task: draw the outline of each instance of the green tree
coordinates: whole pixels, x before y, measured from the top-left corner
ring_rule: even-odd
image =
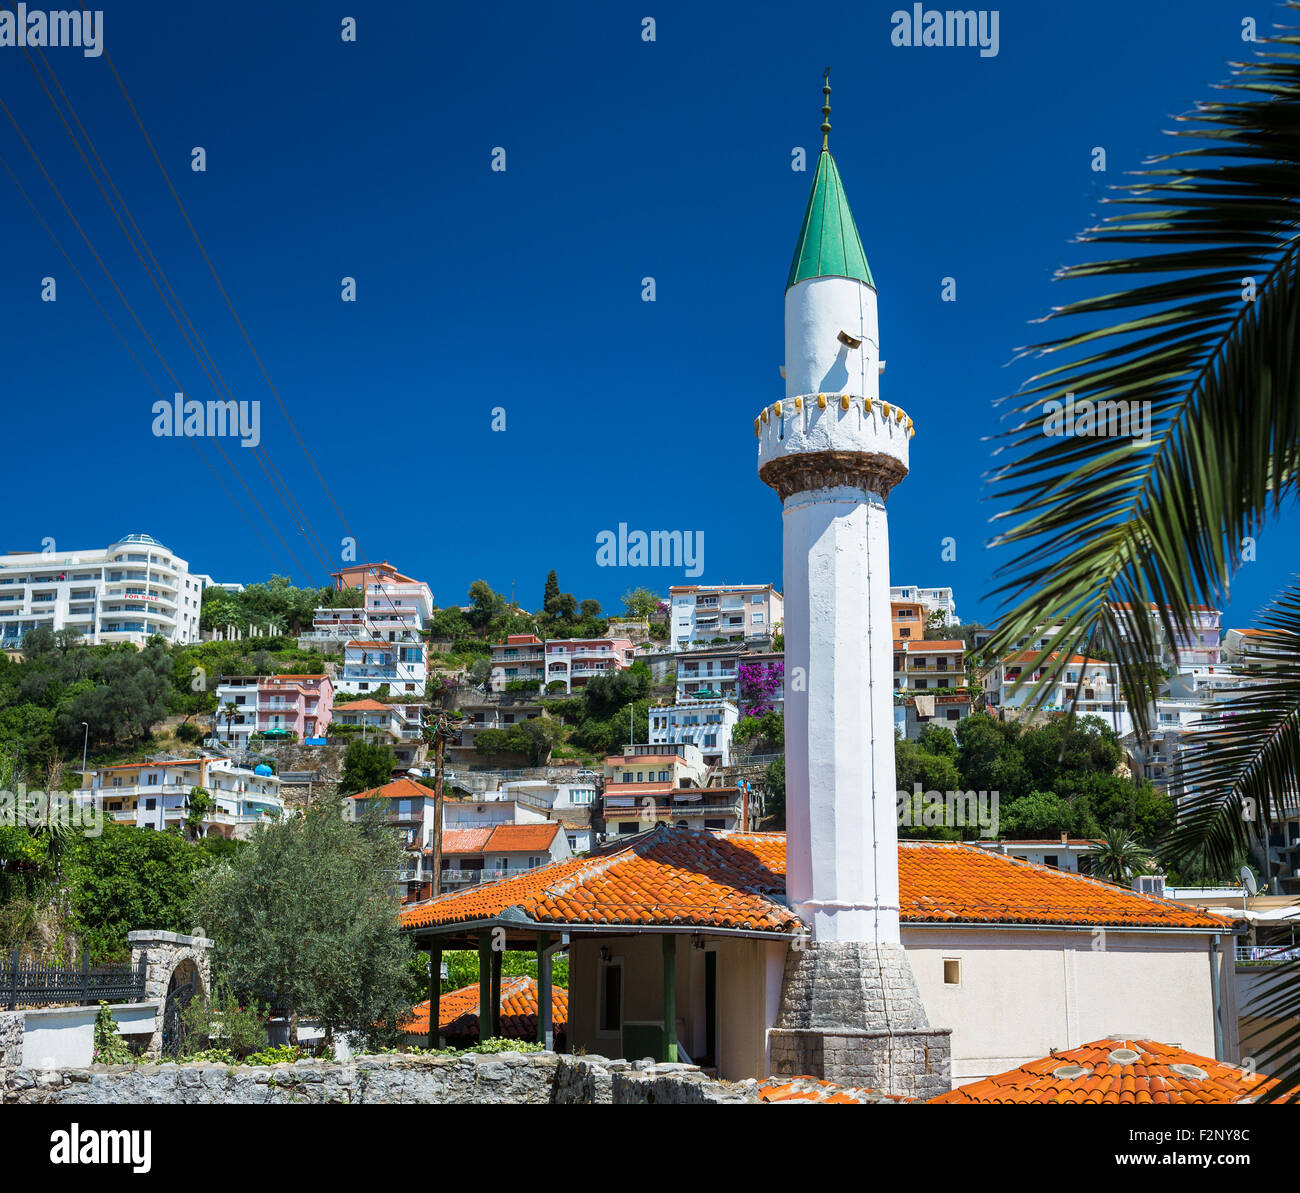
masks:
[[[248,845],[230,861],[203,871],[193,901],[194,916],[217,942],[215,973],[241,999],[256,999],[290,1018],[290,1043],[297,1044],[298,1018],[307,1015],[321,1020],[328,1040],[339,1030],[356,1031],[372,1043],[396,1038],[396,1024],[411,1011],[405,975],[412,945],[399,929],[392,873],[400,867],[403,853],[395,835],[371,816],[355,823],[344,819],[337,801],[325,800],[302,817],[256,830]]]
[[[376,743],[369,743],[363,740],[353,740],[346,746],[337,793],[342,796],[349,796],[387,784],[391,780],[396,764],[395,755],[391,749]]]
[[[75,837],[70,843],[67,872],[72,924],[81,936],[87,952],[94,958],[120,957],[128,952],[127,932],[147,928],[187,932],[193,923],[187,919],[186,906],[193,893],[195,875],[209,864],[212,855],[175,835],[107,822],[100,837]]]
[[[766,814],[773,828],[784,829],[786,821],[786,811],[785,760],[783,756],[769,763],[764,769],[763,779],[767,789],[766,806]]]
[[[1102,842],[1086,855],[1090,861],[1090,873],[1095,876],[1126,885],[1130,884],[1134,877],[1151,873],[1153,868],[1153,858],[1125,829],[1114,828],[1105,833]]]
[[[545,585],[542,607],[545,612],[554,616],[558,614],[558,602],[561,594],[556,570],[552,569],[548,574]]]
[[[466,619],[473,628],[481,632],[486,630],[495,620],[505,612],[505,599],[493,590],[485,580],[476,580],[471,584],[468,594],[471,606],[469,612],[465,615]]]
[[[657,612],[660,601],[659,597],[649,589],[642,586],[625,592],[622,598],[625,611],[631,617],[641,620],[649,620],[651,616]]]
[[[1075,813],[1070,803],[1051,791],[1032,791],[1022,797],[999,809],[999,835],[1009,839],[1040,839],[1074,832]]]

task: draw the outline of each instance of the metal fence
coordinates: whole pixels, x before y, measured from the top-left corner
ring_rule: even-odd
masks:
[[[58,1005],[90,1005],[100,1001],[129,1002],[143,1001],[146,973],[144,957],[136,969],[128,964],[90,966],[88,957],[83,957],[80,966],[61,966],[20,961],[16,949],[8,963],[0,962],[0,1003],[11,1009]]]
[[[1300,946],[1243,946],[1237,945],[1235,951],[1235,959],[1240,962],[1274,963],[1278,964],[1288,961],[1300,960]]]

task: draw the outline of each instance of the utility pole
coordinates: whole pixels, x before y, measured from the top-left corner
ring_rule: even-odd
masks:
[[[434,752],[434,821],[431,842],[431,894],[435,897],[441,893],[442,830],[445,748],[447,740],[457,732],[458,722],[453,722],[447,709],[432,705],[432,682],[426,679],[426,691],[428,695],[428,712],[423,732],[426,742],[432,745]]]

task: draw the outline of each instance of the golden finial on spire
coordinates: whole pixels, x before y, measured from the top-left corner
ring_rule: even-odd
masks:
[[[825,70],[825,78],[823,90],[824,96],[824,105],[822,109],[823,117],[821,128],[823,135],[823,151],[828,151],[828,137],[831,127],[829,120],[831,110],[829,97],[832,89],[829,84],[829,65]]]

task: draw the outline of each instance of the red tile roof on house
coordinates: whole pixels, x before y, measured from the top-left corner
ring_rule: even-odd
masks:
[[[759,1101],[765,1104],[869,1104],[884,1102],[917,1102],[916,1098],[882,1094],[872,1089],[842,1086],[809,1076],[773,1077],[759,1084],[757,1090]]]
[[[942,652],[947,653],[964,652],[966,648],[964,640],[900,640],[906,645],[908,653],[919,653]]]
[[[784,836],[780,834],[724,834],[665,827],[579,858],[558,862],[500,882],[488,883],[408,907],[399,914],[404,927],[459,923],[497,916],[509,908],[519,908],[536,922],[652,925],[664,923],[707,926],[779,933],[796,933],[801,921],[772,897],[784,892]]]
[[[1020,652],[1001,660],[1003,665],[1034,663],[1039,658],[1039,652],[1030,650]],[[1065,661],[1070,665],[1098,666],[1107,667],[1113,665],[1103,661],[1076,655],[1072,655]],[[1045,657],[1043,664],[1061,662],[1061,652],[1052,652]]]
[[[560,829],[559,823],[549,821],[542,823],[501,824],[494,827],[485,847],[488,851],[501,853],[535,851],[549,852]]]
[[[403,927],[447,926],[496,917],[511,908],[537,923],[604,925],[683,925],[768,933],[799,934],[804,925],[785,904],[785,834],[714,831],[662,826],[624,842],[616,841],[584,857],[543,866],[522,875],[408,906],[400,914]],[[902,842],[899,846],[901,915],[904,924],[1043,924],[1070,927],[1158,928],[1229,932],[1230,920],[1179,903],[1144,895],[1102,881],[957,843]]]
[[[391,712],[390,706],[372,699],[365,699],[335,705],[334,712],[336,716],[352,711],[378,711]]]
[[[467,829],[444,829],[441,841],[441,849],[444,856],[453,854],[482,853],[493,830],[489,826]],[[431,854],[433,850],[426,850],[426,854]]]
[[[397,644],[378,641],[351,641],[346,644],[350,648],[388,648]]]
[[[503,1038],[537,1040],[538,992],[536,980],[526,976],[503,977],[501,981],[499,1035]],[[476,984],[441,995],[439,1009],[440,1033],[451,1039],[478,1037],[480,987]],[[566,1032],[568,1016],[568,991],[562,987],[552,986],[552,1028],[557,1035]],[[429,1029],[430,1002],[426,1000],[414,1008],[412,1018],[398,1025],[403,1032],[427,1036]]]
[[[1014,1070],[965,1085],[929,1100],[933,1104],[1227,1104],[1252,1101],[1277,1081],[1175,1046],[1149,1041],[1111,1037],[1030,1062]]]
[[[381,786],[363,791],[350,797],[355,800],[361,800],[377,798],[431,798],[434,794],[433,789],[425,786],[408,777],[403,776]]]

